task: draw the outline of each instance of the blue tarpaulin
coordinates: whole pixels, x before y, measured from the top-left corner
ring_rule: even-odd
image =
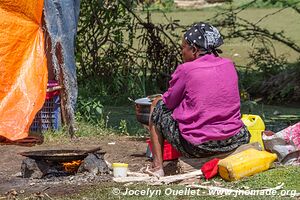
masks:
[[[75,38],[77,30],[77,26],[79,14],[80,6],[80,0],[44,0],[44,17],[48,33],[51,39],[51,45],[46,45],[50,48],[52,64],[56,75],[56,79],[64,86],[63,97],[65,101],[65,105],[66,117],[68,125],[74,127],[75,117],[75,108],[77,97],[77,87],[76,70],[74,48],[75,50]]]

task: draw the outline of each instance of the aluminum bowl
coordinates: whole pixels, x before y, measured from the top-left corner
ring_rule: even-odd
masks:
[[[149,125],[150,112],[152,101],[147,97],[143,98],[141,98],[134,101],[135,103],[135,108],[136,118],[140,123],[145,125]]]

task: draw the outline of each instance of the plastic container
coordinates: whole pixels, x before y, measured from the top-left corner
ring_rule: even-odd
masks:
[[[113,163],[112,165],[113,171],[113,175],[115,178],[120,177],[126,177],[127,175],[128,168],[128,164],[124,163]]]
[[[218,169],[220,176],[224,179],[228,181],[231,181],[238,180],[244,177],[250,176],[269,169],[272,163],[277,159],[277,155],[275,154],[270,153],[266,151],[260,151],[251,148],[237,154],[229,156],[226,158],[219,161],[218,165],[219,169]]]
[[[242,116],[242,120],[245,125],[249,131],[251,135],[250,143],[259,142],[261,145],[264,150],[264,145],[262,139],[262,133],[265,129],[265,125],[263,121],[260,116],[256,115],[247,114],[243,114]]]
[[[40,133],[44,132],[48,130],[59,130],[59,129],[61,125],[61,118],[60,103],[60,99],[59,94],[48,99],[46,99],[44,104],[42,108],[36,115],[30,127],[30,132],[36,132]]]
[[[172,146],[167,140],[164,141],[164,145],[163,160],[165,161],[169,160],[173,160],[177,159],[181,156],[180,152],[179,152],[174,148]],[[151,152],[151,158],[152,156],[152,144],[150,139],[147,140],[148,146],[150,148],[147,148],[147,153],[149,156]],[[150,153],[149,151],[150,149]]]

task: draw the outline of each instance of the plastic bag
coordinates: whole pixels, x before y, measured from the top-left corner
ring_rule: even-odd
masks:
[[[298,123],[294,125],[280,131],[276,133],[268,132],[264,132],[262,137],[264,142],[265,148],[265,149],[269,151],[277,154],[279,161],[283,164],[300,164],[300,156],[299,158],[300,152],[300,123]]]

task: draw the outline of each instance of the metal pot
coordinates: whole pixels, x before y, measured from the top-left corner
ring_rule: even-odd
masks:
[[[88,150],[47,150],[31,151],[23,152],[19,153],[20,155],[31,158],[37,160],[41,160],[59,162],[68,162],[76,160],[82,160],[89,155],[87,154],[90,153],[94,153],[102,149],[99,147],[96,148]],[[100,154],[104,155],[106,153],[104,152],[98,152],[98,154]]]
[[[145,98],[141,98],[134,101],[135,102],[135,106],[136,120],[145,125],[149,125],[150,111],[152,102],[150,101],[152,100],[147,97]]]

